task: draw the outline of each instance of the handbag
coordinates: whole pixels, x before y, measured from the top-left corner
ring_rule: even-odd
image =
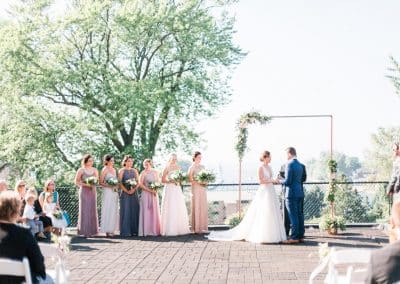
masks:
[[[69,215],[66,211],[63,210],[62,213],[66,221],[68,227],[71,223],[71,219]]]

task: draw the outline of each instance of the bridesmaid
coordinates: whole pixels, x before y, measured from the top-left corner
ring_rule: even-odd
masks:
[[[101,172],[100,178],[99,182],[103,189],[103,194],[101,214],[101,232],[106,234],[106,236],[113,236],[116,230],[118,230],[118,194],[116,191],[117,185],[113,186],[107,184],[107,180],[112,178],[117,179],[117,175],[114,166],[115,161],[113,155],[108,154],[103,157],[103,164],[104,166]]]
[[[90,237],[98,234],[98,225],[97,202],[97,198],[96,185],[88,184],[84,181],[90,177],[96,177],[98,180],[98,173],[97,169],[93,167],[94,162],[93,158],[90,154],[86,154],[83,158],[81,164],[81,168],[77,171],[75,179],[75,183],[79,188],[79,204],[78,227],[78,235],[82,235],[85,237]]]
[[[138,235],[139,219],[139,200],[137,192],[139,185],[138,179],[139,175],[137,170],[133,168],[133,157],[127,154],[123,159],[122,164],[123,168],[119,170],[118,174],[118,178],[120,181],[120,187],[122,191],[120,198],[120,236],[125,237],[129,237],[134,235]],[[131,186],[127,181],[134,178],[137,182],[137,186]]]
[[[163,172],[162,181],[165,185],[162,199],[161,212],[161,235],[166,236],[173,236],[190,234],[188,213],[185,201],[185,198],[180,186],[168,180],[169,175],[173,172],[181,169],[177,163],[177,154],[172,154]]]
[[[140,202],[140,208],[139,231],[139,236],[156,236],[160,235],[160,217],[159,202],[158,193],[150,189],[150,184],[154,182],[159,182],[159,175],[157,171],[152,168],[152,163],[151,159],[144,159],[143,165],[145,169],[141,172],[140,179],[140,185],[143,190],[141,195]]]
[[[200,164],[202,156],[200,152],[196,151],[193,156],[193,163],[189,170],[188,174],[192,187],[191,218],[192,222],[191,226],[194,233],[208,233],[208,208],[206,188],[201,184],[197,182],[194,178],[200,171],[204,169],[204,166]]]

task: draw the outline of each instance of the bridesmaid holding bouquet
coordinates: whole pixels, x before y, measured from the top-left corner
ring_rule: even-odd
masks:
[[[98,234],[98,229],[97,198],[96,186],[98,179],[98,173],[97,169],[93,167],[94,162],[93,158],[90,154],[86,154],[83,158],[81,164],[81,168],[77,171],[75,179],[75,183],[79,188],[79,204],[78,227],[78,235],[82,235],[85,237],[90,237]]]
[[[193,163],[189,170],[188,174],[191,185],[192,194],[191,211],[191,221],[192,231],[197,234],[202,233],[208,233],[208,208],[206,187],[200,183],[196,179],[196,175],[203,170],[204,170],[204,166],[200,164],[202,156],[200,152],[196,151],[193,156]]]
[[[118,177],[120,182],[120,187],[122,191],[120,198],[120,236],[125,237],[136,236],[138,235],[139,217],[139,209],[140,211],[139,198],[137,192],[139,186],[138,179],[138,172],[133,166],[134,161],[132,156],[126,155],[123,159],[122,164],[123,168],[119,170]]]
[[[152,168],[152,163],[151,159],[145,159],[143,163],[144,169],[141,174],[139,179],[141,188],[143,189],[140,200],[140,208],[139,231],[139,236],[156,236],[160,235],[160,218],[159,201],[158,194],[157,190],[152,189],[155,183],[159,183],[159,175],[157,171]]]

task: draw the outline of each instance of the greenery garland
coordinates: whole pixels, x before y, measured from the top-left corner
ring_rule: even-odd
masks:
[[[245,114],[241,115],[238,121],[236,126],[236,130],[238,131],[237,137],[237,141],[235,147],[236,150],[238,154],[240,161],[244,158],[244,154],[248,148],[247,146],[248,132],[248,127],[250,124],[254,124],[255,122],[259,122],[262,126],[271,120],[271,117],[266,116],[261,114],[258,112],[253,111]]]
[[[328,164],[330,175],[330,180],[329,184],[328,191],[325,196],[325,200],[328,204],[330,208],[330,213],[328,210],[325,215],[321,218],[319,226],[321,230],[327,230],[331,234],[336,234],[338,229],[343,230],[346,228],[345,223],[345,219],[341,216],[335,216],[334,208],[335,200],[335,196],[337,189],[336,172],[337,174],[337,162],[334,160],[328,160]]]

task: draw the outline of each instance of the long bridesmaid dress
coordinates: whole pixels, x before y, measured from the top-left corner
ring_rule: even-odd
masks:
[[[79,205],[78,228],[78,235],[89,236],[93,236],[98,234],[98,224],[97,201],[97,194],[96,190],[91,187],[85,186],[81,186],[79,190]],[[88,173],[84,168],[81,179],[84,181],[89,177],[95,176],[95,173]]]
[[[160,235],[160,222],[161,224],[160,218],[159,201],[158,194],[154,195],[152,193],[142,190],[140,201],[140,209],[139,232],[139,236],[156,236]],[[144,186],[149,187],[151,183],[156,181],[156,178],[154,172],[146,172],[144,178]]]
[[[118,193],[114,191],[112,187],[107,187],[103,186],[103,194],[101,214],[101,232],[105,233],[114,234],[118,229]],[[105,181],[111,178],[117,178],[116,176],[108,172],[105,177]]]
[[[195,233],[203,233],[208,231],[208,212],[207,193],[205,187],[198,184],[191,187],[192,193],[191,211],[192,231]],[[193,169],[193,176],[195,176],[202,170],[204,170],[204,166],[198,165],[193,164],[190,169]]]
[[[121,193],[120,202],[120,236],[125,237],[136,236],[138,235],[139,215],[139,207],[140,209],[138,194],[136,190],[134,194],[130,195],[124,192]],[[129,190],[131,187],[126,181],[133,178],[138,179],[135,175],[135,173],[133,169],[129,170],[124,170],[121,182],[124,184],[125,188]]]

